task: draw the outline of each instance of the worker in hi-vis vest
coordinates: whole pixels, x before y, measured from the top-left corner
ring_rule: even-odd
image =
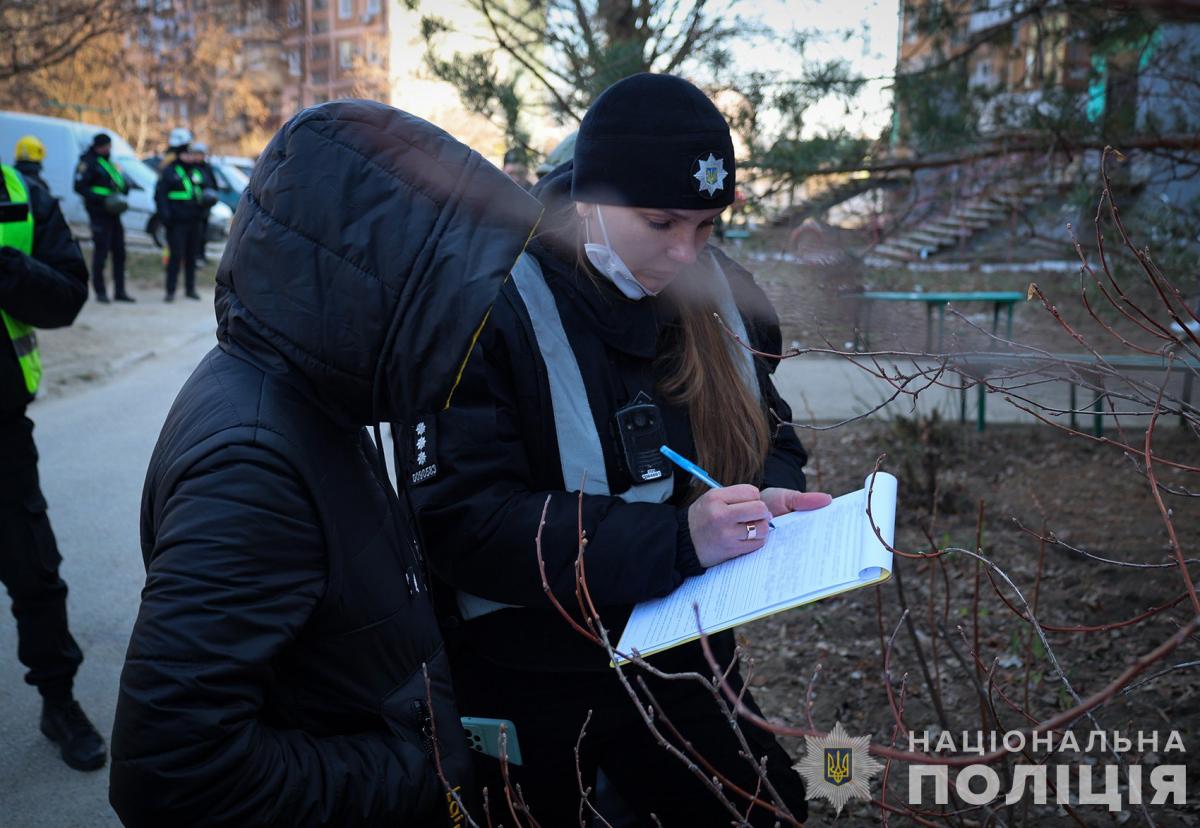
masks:
[[[168,150],[161,163],[159,180],[155,192],[156,209],[166,232],[167,243],[169,251],[165,279],[165,301],[173,301],[181,264],[184,272],[185,295],[191,299],[200,299],[196,286],[196,263],[203,240],[200,230],[200,220],[207,215],[208,208],[203,205],[203,179],[193,164],[189,146],[194,137],[190,130],[179,126],[170,132]]]
[[[77,770],[96,770],[105,764],[107,747],[73,697],[73,680],[83,656],[68,628],[66,601],[67,587],[57,572],[61,559],[46,511],[46,502],[40,489],[32,423],[25,414],[41,380],[42,371],[34,328],[70,326],[87,298],[88,272],[82,256],[55,199],[44,185],[0,164],[0,312],[8,342],[0,350],[0,579],[9,592],[18,632],[18,657],[27,669],[26,681],[37,688],[44,700],[39,728],[60,747],[64,762]]]
[[[112,252],[114,300],[121,302],[132,302],[136,300],[125,291],[125,240],[121,214],[128,206],[127,196],[130,186],[124,172],[110,157],[112,144],[111,137],[104,133],[99,133],[94,136],[92,145],[80,157],[75,176],[74,188],[83,198],[88,215],[93,244],[92,269],[92,282],[97,302],[109,303],[103,272],[108,255]]]

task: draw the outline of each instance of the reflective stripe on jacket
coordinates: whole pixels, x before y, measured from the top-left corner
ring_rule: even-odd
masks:
[[[129,189],[124,180],[123,176],[117,167],[116,167],[105,158],[97,156],[96,160],[100,166],[108,176],[114,186],[112,188],[103,186],[94,185],[91,187],[92,191],[98,195],[106,196],[114,194],[127,194]]]
[[[35,330],[32,326],[12,318],[8,313],[0,309],[0,316],[15,350],[25,382],[26,390],[31,394],[35,393],[40,383],[42,371]],[[31,209],[27,210],[25,218],[15,222],[0,222],[0,246],[12,247],[27,255],[32,253],[34,223]],[[12,203],[29,205],[29,194],[20,174],[11,167],[0,165],[9,199]]]
[[[192,179],[180,164],[176,164],[173,168],[183,188],[179,190],[168,190],[167,197],[172,200],[185,200],[190,201],[196,199],[196,188],[194,187]]]

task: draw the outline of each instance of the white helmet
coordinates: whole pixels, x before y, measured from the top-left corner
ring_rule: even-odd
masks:
[[[190,144],[190,150],[195,153],[207,154],[207,147],[204,143],[196,141]]]
[[[193,139],[193,133],[185,127],[176,127],[169,133],[168,144],[171,147],[182,147],[188,145]]]

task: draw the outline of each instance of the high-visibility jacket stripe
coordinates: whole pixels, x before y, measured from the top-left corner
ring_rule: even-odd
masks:
[[[168,199],[173,200],[193,200],[196,198],[195,191],[192,180],[183,169],[181,165],[175,164],[174,169],[184,188],[183,190],[172,190],[168,192]]]
[[[31,394],[35,393],[40,383],[42,371],[35,330],[32,326],[15,319],[0,308],[0,316],[16,353],[24,378],[27,391]],[[27,255],[32,255],[34,223],[31,211],[22,221],[0,223],[0,246],[10,246]],[[22,176],[13,168],[0,164],[4,180],[11,202],[29,204],[29,195]]]

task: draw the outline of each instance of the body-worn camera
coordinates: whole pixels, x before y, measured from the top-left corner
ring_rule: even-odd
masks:
[[[647,483],[671,476],[671,468],[659,451],[659,447],[666,443],[666,434],[659,409],[644,392],[640,392],[631,404],[615,412],[615,424],[625,463],[635,484]]]

